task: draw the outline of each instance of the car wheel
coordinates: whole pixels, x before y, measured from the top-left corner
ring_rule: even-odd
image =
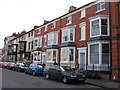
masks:
[[[37,74],[33,71],[32,75],[35,76]]]
[[[46,74],[45,77],[46,79],[50,79],[50,75],[48,74]]]
[[[26,70],[25,73],[26,74],[28,74]]]
[[[18,69],[18,72],[20,72],[20,69]]]
[[[64,84],[68,83],[67,77],[63,77],[62,81],[64,82],[62,83],[66,83]]]

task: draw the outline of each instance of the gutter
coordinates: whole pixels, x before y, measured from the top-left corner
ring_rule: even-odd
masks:
[[[111,23],[111,5],[110,7],[111,3],[110,5],[110,0],[108,0],[108,13],[109,17],[108,15],[109,19],[109,24],[110,36],[110,51],[109,49],[110,53],[110,65],[109,69],[110,67],[110,73],[109,78],[111,81],[112,77],[111,79],[112,75],[112,36]]]

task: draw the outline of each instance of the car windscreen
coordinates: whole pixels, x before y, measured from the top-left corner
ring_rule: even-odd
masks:
[[[15,65],[15,63],[10,63],[10,65]]]
[[[37,65],[37,67],[43,67],[41,65]]]
[[[22,67],[26,67],[25,66],[24,64],[22,64],[18,66]]]
[[[63,71],[71,71],[69,72],[74,71],[72,68],[66,66],[62,66],[61,69]]]

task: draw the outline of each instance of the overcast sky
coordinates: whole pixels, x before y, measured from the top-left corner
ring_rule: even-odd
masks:
[[[0,48],[3,48],[4,41],[4,37],[9,36],[14,32],[16,32],[17,33],[22,31],[23,30],[29,31],[29,30],[33,29],[34,25],[42,25],[44,20],[48,20],[49,21],[54,19],[58,17],[67,13],[68,13],[68,10],[71,5],[76,6],[78,8],[84,5],[93,1],[95,0],[0,0]]]

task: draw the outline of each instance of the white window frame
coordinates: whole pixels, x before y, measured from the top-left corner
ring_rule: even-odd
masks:
[[[38,45],[40,47],[42,47],[42,36],[40,37],[38,37]],[[40,39],[40,42],[39,41]],[[40,43],[40,46],[39,44]]]
[[[33,55],[33,62],[38,62],[42,62],[42,56],[41,58],[42,54],[42,52],[40,51],[36,51],[31,53]],[[40,57],[41,60],[39,61],[38,61],[39,57],[38,53],[40,53]],[[35,57],[36,59],[35,61],[34,59]],[[36,53],[36,57],[35,55]]]
[[[47,31],[48,27],[48,25],[45,25],[44,27],[45,33]]]
[[[42,52],[42,59],[42,64],[46,64],[46,60],[47,56],[46,58],[46,52]],[[43,57],[44,55],[45,57],[45,63],[43,63],[44,62]]]
[[[76,24],[75,26],[67,27],[61,29],[62,31],[62,43],[69,42],[74,42],[75,40],[75,30]],[[68,41],[64,41],[63,39],[63,35],[64,31],[68,31]],[[70,30],[73,30],[73,40],[70,40]]]
[[[47,57],[49,56],[47,54],[46,58],[46,63],[54,63],[53,59],[53,51],[56,51],[56,61],[58,64],[58,50],[56,49],[48,49],[47,52],[50,51],[52,52],[51,55],[51,60],[49,62]]]
[[[42,33],[41,32],[41,28],[36,29],[38,30],[38,34]]]
[[[81,11],[80,15],[81,13],[80,19],[84,18],[85,16],[86,18],[86,9],[81,10]]]
[[[56,21],[53,21],[52,24],[52,29],[55,29],[56,27]]]
[[[33,48],[39,47],[38,46],[38,41],[39,39],[40,38],[36,37],[33,42]],[[36,47],[35,42],[37,39],[37,45]]]
[[[46,44],[51,45],[57,45],[58,43],[58,32],[51,32],[53,33],[49,33],[48,36],[48,43]],[[56,39],[57,37],[56,42],[57,43],[49,43],[49,39],[50,41],[49,37],[50,39],[50,35],[52,35],[52,39],[56,34]],[[54,39],[53,38],[53,40],[54,40]]]
[[[85,37],[82,37],[82,33],[81,34],[81,36],[80,41],[85,40],[86,40],[86,22],[81,22],[83,23],[80,23],[81,32],[83,32],[85,33],[83,33],[84,35],[83,36]]]
[[[100,12],[105,10],[105,8],[102,9],[102,3],[104,3],[104,8],[105,6],[105,0],[101,0],[103,1],[98,2],[96,6],[97,10],[96,13]],[[98,9],[98,4],[100,4],[100,8],[99,6],[100,10],[98,10]]]
[[[72,16],[68,16],[66,21],[66,25],[72,24]]]
[[[47,35],[44,35],[44,47],[48,46],[47,45]],[[46,41],[46,45],[45,43]]]
[[[71,63],[69,62],[74,63],[75,63],[75,55],[76,51],[75,53],[75,47],[63,47],[65,48],[61,48],[61,56],[60,63]],[[65,61],[62,60],[62,51],[64,51],[64,49],[68,49],[66,50],[69,51],[69,49],[73,49],[74,53],[73,56],[74,54],[74,60],[73,61],[69,61],[70,59],[68,58],[70,58],[67,51],[67,60]]]
[[[96,17],[98,18],[91,19],[90,22],[90,36],[92,39],[92,37],[105,36],[109,36],[109,21],[108,17]],[[99,20],[99,35],[92,36],[92,22],[96,20]],[[101,31],[102,33],[101,28],[101,20],[103,19],[107,19],[107,26],[108,24],[107,29],[107,35],[102,35]]]
[[[99,44],[99,64],[94,64],[95,66],[103,66],[103,65],[108,65],[108,64],[102,64],[102,44],[109,44],[110,45],[109,41],[96,41],[96,42],[90,42],[90,43],[88,43],[88,64],[89,66],[92,66],[92,64],[90,64],[90,45],[95,45],[95,44]],[[109,57],[109,61],[110,61],[110,57]],[[109,54],[110,54],[110,53]],[[109,55],[110,56],[110,55]]]

